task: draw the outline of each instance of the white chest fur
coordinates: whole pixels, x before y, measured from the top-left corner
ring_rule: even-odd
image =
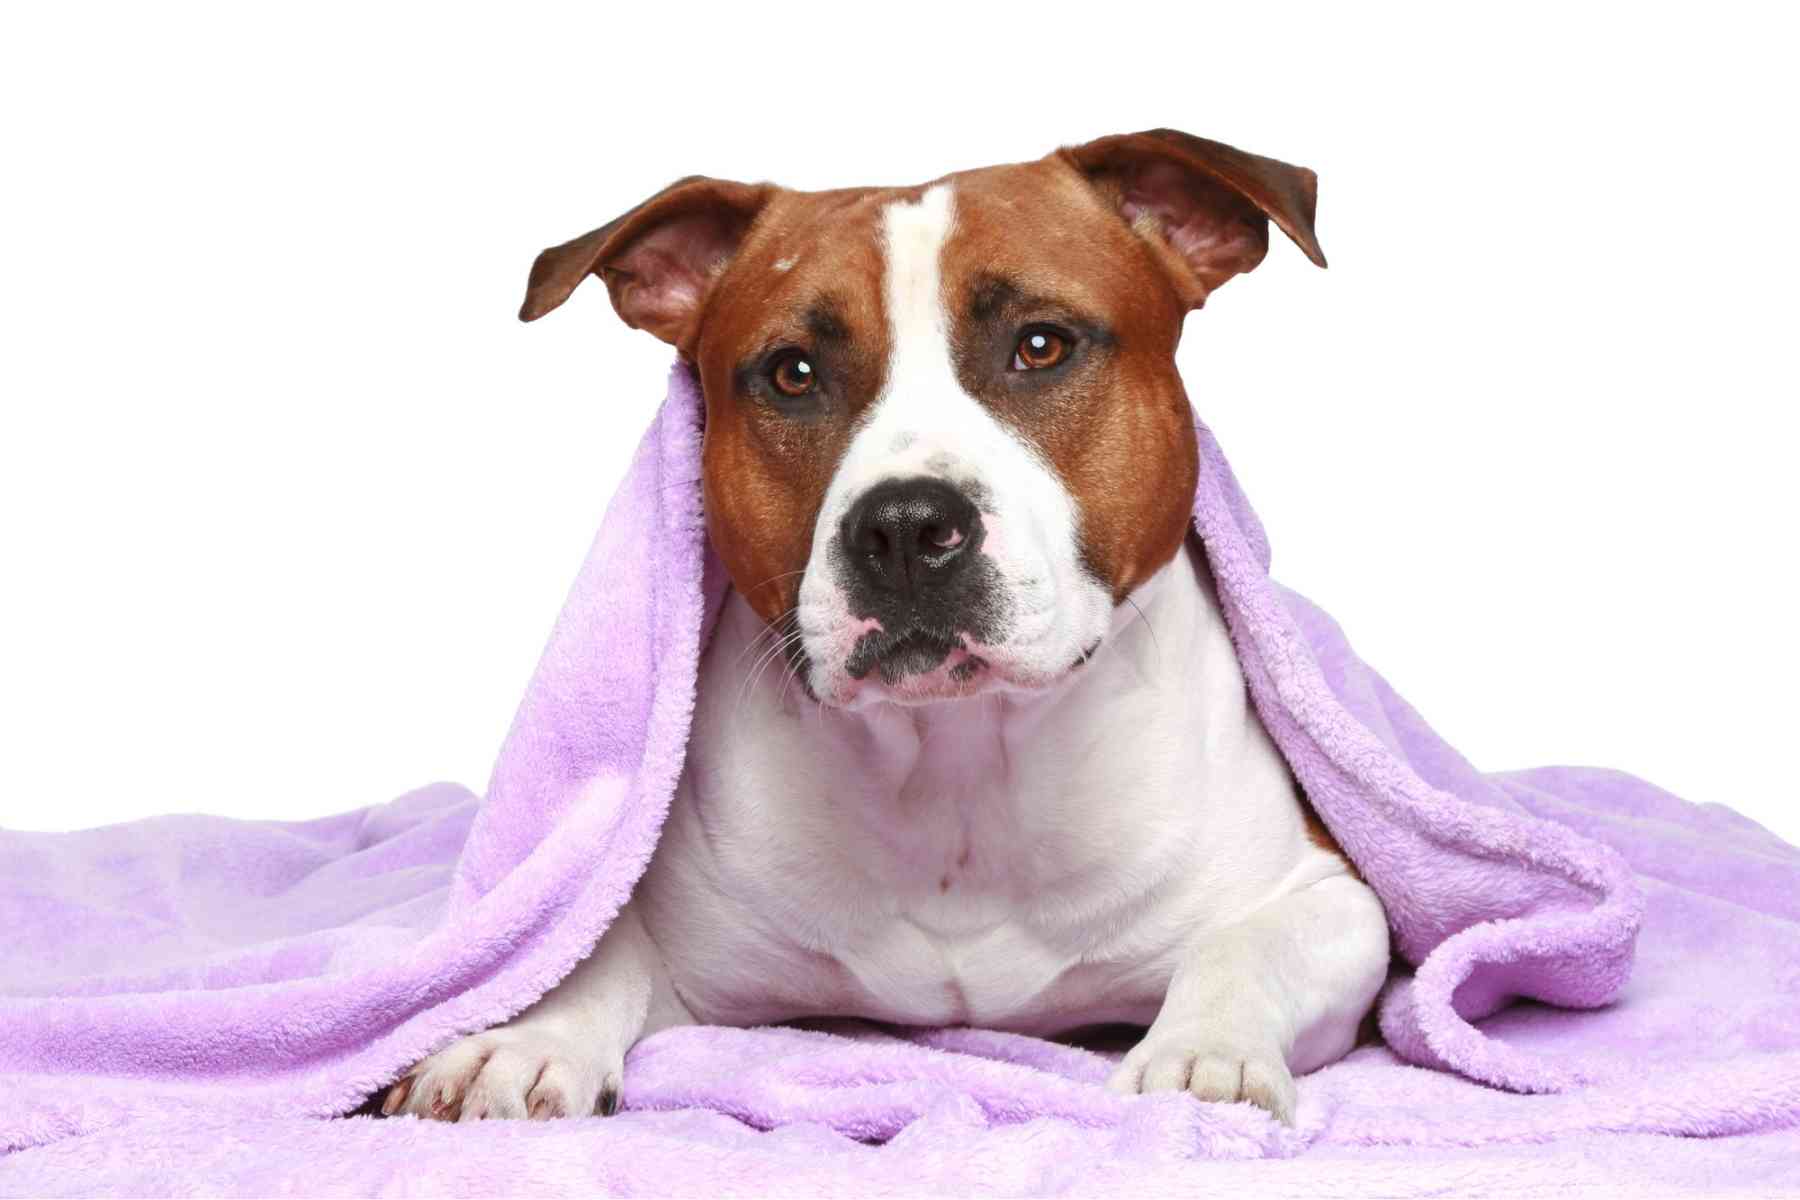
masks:
[[[684,1002],[700,1020],[740,1025],[821,1014],[921,1024],[968,1023],[1042,1033],[1113,1020],[1147,1024],[1162,1003],[1183,946],[1208,929],[1232,925],[1272,900],[1342,870],[1341,862],[1309,841],[1294,781],[1253,711],[1201,555],[1191,545],[1119,611],[1116,630],[1093,660],[1048,694],[987,696],[918,707],[880,705],[853,714],[812,704],[776,665],[760,668],[763,625],[737,597],[730,597],[702,664],[689,762],[637,905]]]

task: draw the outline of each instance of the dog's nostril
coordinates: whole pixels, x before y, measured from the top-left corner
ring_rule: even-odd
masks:
[[[840,537],[866,582],[885,590],[909,591],[925,585],[935,586],[949,579],[978,544],[982,526],[978,509],[961,491],[940,478],[891,480],[868,489],[846,516]]]
[[[882,529],[873,525],[863,525],[856,531],[854,546],[864,555],[877,558],[886,558],[890,549],[890,539]]]

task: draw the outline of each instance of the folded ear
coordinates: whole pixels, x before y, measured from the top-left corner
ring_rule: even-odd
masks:
[[[542,252],[533,263],[520,319],[530,322],[560,306],[589,273],[605,280],[614,307],[623,320],[685,350],[691,348],[695,322],[711,283],[729,262],[774,189],[766,184],[752,185],[691,175],[669,186],[620,217],[588,233]]]
[[[1100,190],[1138,232],[1172,255],[1172,266],[1192,308],[1229,278],[1258,266],[1267,251],[1270,218],[1321,268],[1327,264],[1313,232],[1317,179],[1312,171],[1174,130],[1162,129],[1105,137],[1057,152]]]

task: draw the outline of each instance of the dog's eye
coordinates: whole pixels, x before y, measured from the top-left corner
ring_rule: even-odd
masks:
[[[1016,346],[1012,369],[1016,371],[1040,370],[1056,366],[1066,359],[1071,349],[1069,339],[1059,332],[1048,329],[1033,329],[1025,331]]]
[[[776,361],[769,372],[770,381],[780,394],[790,397],[800,397],[810,392],[816,386],[816,372],[809,358],[799,352],[790,352]]]

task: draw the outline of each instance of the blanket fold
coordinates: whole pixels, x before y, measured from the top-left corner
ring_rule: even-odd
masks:
[[[706,542],[700,495],[701,400],[692,374],[681,366],[604,519],[505,740],[484,799],[438,784],[377,807],[300,824],[171,817],[70,834],[0,833],[0,1078],[14,1102],[0,1111],[0,1151],[31,1151],[0,1163],[54,1161],[49,1144],[179,1119],[276,1122],[348,1113],[427,1052],[524,1009],[593,947],[647,866],[684,759],[699,657],[729,583]],[[1316,810],[1387,907],[1399,963],[1379,1005],[1385,1042],[1301,1082],[1301,1130],[1284,1134],[1250,1111],[1189,1120],[1180,1157],[1283,1154],[1330,1143],[1344,1088],[1387,1087],[1400,1105],[1391,1132],[1398,1143],[1427,1115],[1402,1106],[1445,1086],[1464,1096],[1497,1087],[1492,1127],[1469,1130],[1458,1145],[1518,1140],[1534,1094],[1565,1093],[1563,1130],[1643,1133],[1776,1131],[1800,1122],[1800,852],[1725,809],[1693,807],[1622,773],[1560,768],[1502,775],[1479,773],[1353,652],[1329,616],[1269,579],[1270,543],[1210,431],[1200,424],[1201,468],[1193,516],[1256,708]],[[1105,1062],[1089,1052],[973,1031],[899,1033],[680,1029],[646,1040],[628,1063],[623,1125],[663,1138],[671,1111],[701,1109],[767,1130],[798,1122],[856,1138],[895,1139],[933,1115],[993,1132],[1023,1121],[1113,1132],[1176,1099],[1110,1097],[1096,1085]],[[1644,1056],[1656,1055],[1673,1090],[1648,1103]],[[780,1076],[800,1046],[814,1057],[804,1086]],[[1383,1142],[1378,1117],[1355,1123],[1357,1145]],[[956,1097],[975,1101],[975,1116],[944,1117]]]

